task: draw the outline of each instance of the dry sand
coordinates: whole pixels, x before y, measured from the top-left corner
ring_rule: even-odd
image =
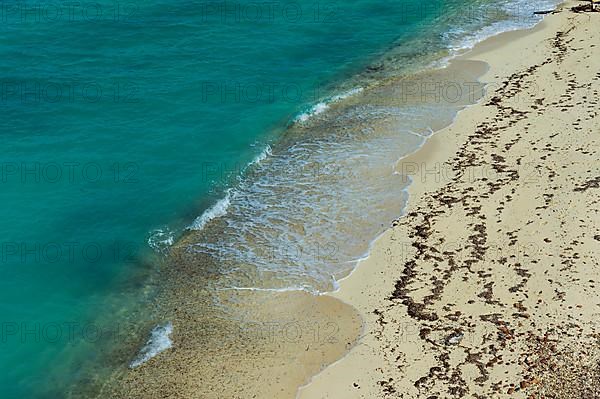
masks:
[[[600,130],[600,13],[575,13],[570,7],[590,2],[567,2],[533,30],[505,33],[481,43],[457,62],[484,61],[491,67],[482,80],[489,84],[485,99],[461,112],[454,123],[431,138],[422,150],[397,164],[398,172],[412,174],[409,205],[405,215],[375,243],[370,255],[332,296],[357,307],[366,325],[362,339],[345,357],[319,374],[297,394],[301,399],[514,397],[533,398],[599,398],[600,264],[600,163],[598,157]]]

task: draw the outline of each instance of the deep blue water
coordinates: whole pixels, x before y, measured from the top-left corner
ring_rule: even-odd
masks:
[[[66,359],[94,355],[94,345],[85,346],[90,354],[74,349],[82,339],[94,343],[94,334],[107,332],[112,326],[94,324],[97,316],[111,312],[116,303],[135,301],[153,261],[148,239],[160,228],[162,240],[180,231],[217,200],[230,177],[237,174],[300,113],[335,91],[392,48],[396,64],[401,66],[459,43],[461,37],[505,16],[503,11],[465,13],[466,6],[478,11],[490,3],[461,0],[434,0],[421,7],[418,0],[378,2],[372,0],[332,1],[221,2],[177,1],[113,2],[103,1],[73,4],[60,2],[3,2],[0,17],[0,134],[2,141],[0,208],[1,263],[0,268],[0,397],[5,398],[33,397],[38,386],[47,384],[47,371]]]

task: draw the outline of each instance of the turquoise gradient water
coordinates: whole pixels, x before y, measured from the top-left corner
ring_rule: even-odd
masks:
[[[448,49],[476,39],[477,32],[499,30],[495,24],[515,16],[494,2],[461,0],[434,0],[423,6],[416,0],[377,2],[372,0],[334,1],[219,2],[179,1],[110,2],[106,0],[73,4],[43,1],[39,3],[3,2],[0,17],[0,134],[2,141],[0,208],[0,323],[0,397],[5,398],[35,397],[38,386],[48,384],[47,373],[65,359],[93,358],[96,336],[110,333],[114,326],[94,322],[112,309],[107,303],[137,301],[144,297],[144,277],[157,265],[153,250],[159,250],[223,195],[228,183],[271,142],[277,141],[286,125],[313,104],[353,85],[346,83],[368,66],[391,60],[398,69],[448,53]],[[69,353],[82,339],[88,342],[86,353]]]

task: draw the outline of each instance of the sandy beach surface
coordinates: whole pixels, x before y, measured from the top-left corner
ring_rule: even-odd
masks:
[[[453,124],[434,135],[421,150],[398,163],[397,172],[412,176],[408,209],[375,244],[369,256],[332,296],[356,307],[365,321],[364,332],[357,345],[346,356],[323,371],[297,393],[300,399],[350,398],[522,398],[600,398],[600,295],[600,217],[599,212],[600,164],[598,160],[600,129],[600,12],[575,12],[572,7],[590,2],[567,2],[532,30],[505,33],[487,40],[453,63],[486,62],[490,69],[481,79],[488,84],[484,99],[461,112]]]

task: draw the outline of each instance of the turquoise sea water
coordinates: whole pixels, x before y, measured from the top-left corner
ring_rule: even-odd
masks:
[[[224,196],[225,189],[268,144],[275,146],[285,129],[295,119],[308,117],[314,104],[351,89],[366,79],[363,71],[400,71],[425,65],[494,32],[531,23],[529,8],[491,1],[453,0],[378,2],[372,0],[255,2],[242,0],[223,2],[170,1],[120,2],[3,2],[0,17],[0,134],[2,138],[0,213],[1,260],[0,265],[0,397],[5,398],[36,397],[40,386],[59,386],[72,377],[48,381],[48,370],[60,368],[59,362],[96,357],[94,343],[116,327],[96,320],[106,320],[114,303],[140,300],[145,295],[145,277],[155,266],[158,256],[187,226]],[[80,341],[87,341],[86,352],[81,354]]]

